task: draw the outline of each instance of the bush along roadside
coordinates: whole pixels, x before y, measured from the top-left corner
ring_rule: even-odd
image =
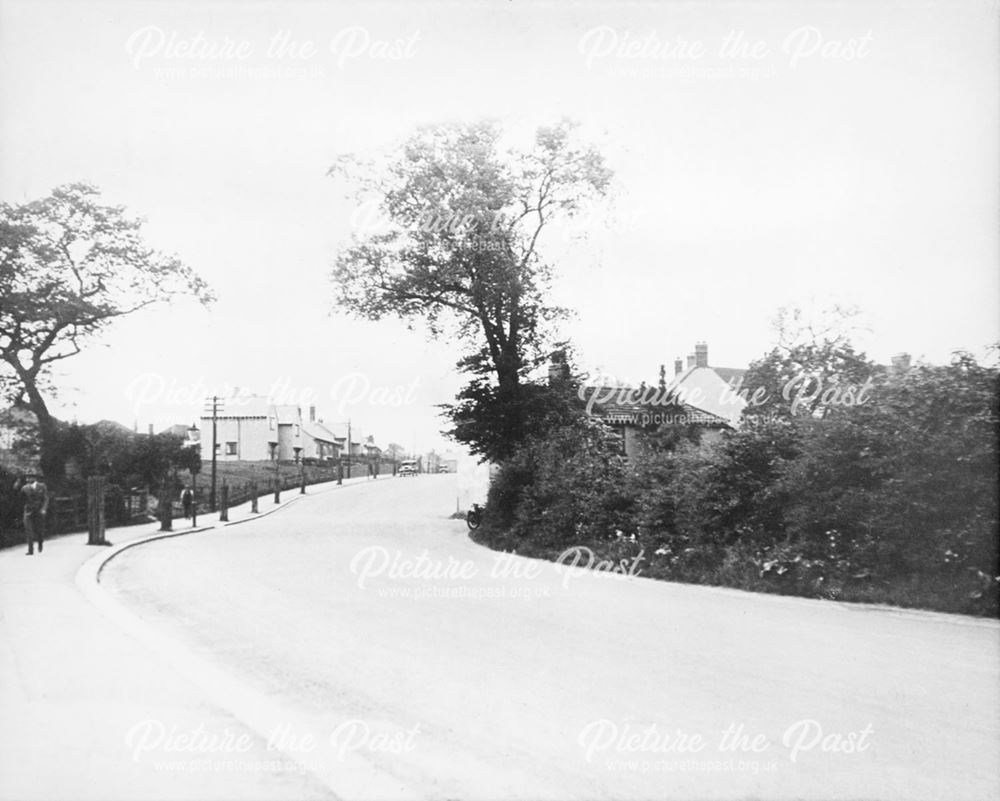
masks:
[[[597,560],[638,560],[640,576],[807,597],[885,604],[983,616],[998,614],[997,373],[960,353],[948,367],[919,365],[898,376],[878,375],[871,403],[811,414],[753,418],[719,437],[700,437],[698,430],[662,429],[648,434],[644,453],[626,461],[618,439],[596,421],[583,415],[533,438],[502,463],[490,489],[485,519],[474,538],[491,548],[551,559],[575,545],[591,548]]]

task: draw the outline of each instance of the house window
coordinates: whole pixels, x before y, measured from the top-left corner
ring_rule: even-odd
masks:
[[[300,427],[299,425],[295,425],[295,437],[299,437],[300,435]]]
[[[237,455],[237,442],[226,442],[226,455],[233,456]]]

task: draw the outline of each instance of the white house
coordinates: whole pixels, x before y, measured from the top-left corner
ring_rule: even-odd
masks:
[[[634,388],[626,386],[585,388],[583,398],[591,400],[588,409],[621,436],[622,447],[626,456],[633,457],[645,449],[645,441],[650,432],[664,425],[696,425],[702,430],[702,441],[717,439],[723,430],[737,428],[747,401],[738,393],[746,369],[709,366],[707,342],[698,342],[685,363],[679,358],[674,361],[674,377],[663,387]]]
[[[325,425],[322,419],[317,419],[315,406],[310,406],[309,411],[309,420],[303,424],[303,458],[322,462],[336,460],[344,450],[346,437],[340,436]]]
[[[293,405],[275,405],[262,396],[240,396],[226,400],[216,419],[216,455],[220,461],[262,461],[278,459],[282,461],[296,461],[301,458],[304,446],[303,422],[300,407]],[[212,417],[204,414],[201,419],[201,453],[204,460],[212,459]]]

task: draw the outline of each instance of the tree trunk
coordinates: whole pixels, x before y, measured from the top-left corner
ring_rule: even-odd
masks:
[[[500,395],[516,395],[520,382],[520,372],[521,364],[516,341],[508,341],[501,351],[496,365]]]
[[[65,455],[61,451],[59,440],[59,424],[50,412],[32,376],[22,376],[22,380],[28,399],[28,406],[37,419],[40,454],[40,467],[46,482],[59,481],[65,477]]]

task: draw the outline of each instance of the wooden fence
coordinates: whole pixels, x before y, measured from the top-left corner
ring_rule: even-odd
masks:
[[[106,488],[104,496],[104,520],[106,526],[122,526],[149,522],[152,518],[149,509],[149,492],[144,489],[125,490],[113,485]],[[46,526],[46,537],[79,532],[88,530],[92,512],[88,506],[88,495],[84,492],[68,495],[54,495],[50,497]],[[7,545],[25,543],[22,519],[19,514],[13,517],[3,533],[2,544]]]
[[[104,522],[107,528],[151,522],[157,518],[153,493],[144,488],[125,490],[112,484],[105,488],[104,509]],[[53,495],[50,499],[46,530],[47,537],[56,535],[86,531],[94,510],[88,509],[88,495],[84,492],[71,495]],[[338,480],[339,471],[337,466],[308,466],[304,472],[296,465],[283,465],[276,483],[274,475],[263,474],[256,479],[256,491],[258,498],[273,495],[277,482],[282,492],[298,490],[305,479],[306,486]],[[358,461],[343,466],[343,478],[368,476],[375,470],[380,477],[390,477],[393,473],[393,462],[384,461],[376,466]],[[229,508],[251,501],[254,493],[254,481],[227,482]],[[0,544],[7,545],[24,543],[23,525],[18,514],[0,533]],[[211,488],[205,474],[198,477],[195,493],[198,514],[209,513]],[[183,508],[179,499],[173,499],[171,505],[172,519],[183,517]],[[222,479],[217,481],[217,508],[220,504]]]
[[[263,472],[254,480],[225,480],[228,491],[228,504],[230,508],[249,502],[253,497],[255,483],[257,497],[262,498],[274,494],[277,484],[282,492],[300,490],[304,479],[305,486],[336,481],[341,474],[344,479],[368,476],[373,470],[381,477],[390,477],[393,473],[393,463],[388,461],[369,467],[369,463],[358,461],[351,463],[349,471],[347,463],[341,468],[335,465],[306,466],[304,472],[298,464],[283,464],[276,482],[273,471]],[[199,475],[194,492],[198,514],[204,514],[211,511],[211,490],[209,476],[204,472]],[[217,507],[221,505],[223,477],[218,477],[217,482]],[[174,518],[184,514],[179,500],[175,500],[172,506]]]

